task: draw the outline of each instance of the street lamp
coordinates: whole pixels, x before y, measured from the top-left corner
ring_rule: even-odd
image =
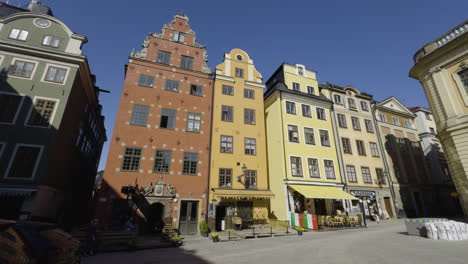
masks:
[[[245,162],[242,167],[242,170],[243,174],[237,177],[238,182],[241,182],[241,178],[244,177],[245,177],[245,173],[247,169],[246,164],[245,166]]]

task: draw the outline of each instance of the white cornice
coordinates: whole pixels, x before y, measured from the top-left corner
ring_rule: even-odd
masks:
[[[246,80],[245,83],[245,85],[254,86],[259,88],[263,88],[261,89],[265,88],[265,85],[263,83],[259,83]]]
[[[220,79],[218,80],[223,80],[227,81],[232,82],[234,83],[235,81],[236,80],[232,77],[227,76],[218,74],[215,76],[215,80]]]

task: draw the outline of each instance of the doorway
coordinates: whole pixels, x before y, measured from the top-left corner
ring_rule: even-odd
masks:
[[[154,203],[149,206],[148,222],[148,231],[150,232],[154,232],[158,233],[161,232],[164,226],[164,220],[163,222],[164,212],[164,205],[160,203]]]
[[[327,215],[327,213],[325,201],[324,199],[314,199],[315,213],[318,215]]]
[[[392,209],[390,197],[384,197],[384,202],[386,210],[390,218],[393,218],[394,216],[393,210]]]
[[[239,201],[241,202],[237,202],[237,209],[238,215],[242,220],[242,227],[244,228],[248,228],[252,223],[253,225],[253,202],[251,201]]]
[[[198,201],[181,201],[180,217],[179,224],[179,232],[183,235],[193,235],[197,233],[198,217]]]
[[[226,216],[226,205],[224,204],[218,204],[220,205],[216,206],[216,218],[215,227],[216,231],[221,231],[222,229],[222,220],[224,220]]]

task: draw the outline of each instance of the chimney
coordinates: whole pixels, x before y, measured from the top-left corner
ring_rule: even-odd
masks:
[[[35,0],[31,0],[31,1],[28,6],[28,10],[32,11],[31,12],[44,14],[48,15],[53,16],[52,12],[50,8],[40,3],[39,1]]]

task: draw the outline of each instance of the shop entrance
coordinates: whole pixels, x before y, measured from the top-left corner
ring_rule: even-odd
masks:
[[[192,235],[197,233],[198,217],[198,201],[181,201],[180,217],[179,224],[179,230],[181,234],[186,235]]]
[[[394,216],[392,208],[391,203],[390,197],[384,197],[384,201],[386,210],[390,218],[393,218]]]
[[[216,231],[221,231],[222,229],[222,220],[224,220],[226,216],[226,209],[227,209],[225,204],[218,204],[220,205],[216,206],[216,218],[215,227]]]
[[[324,199],[314,199],[315,213],[315,214],[320,215],[327,215],[326,204]]]
[[[240,201],[242,202],[237,202],[237,211],[238,215],[242,220],[242,225],[244,229],[253,223],[253,202],[251,201]]]

